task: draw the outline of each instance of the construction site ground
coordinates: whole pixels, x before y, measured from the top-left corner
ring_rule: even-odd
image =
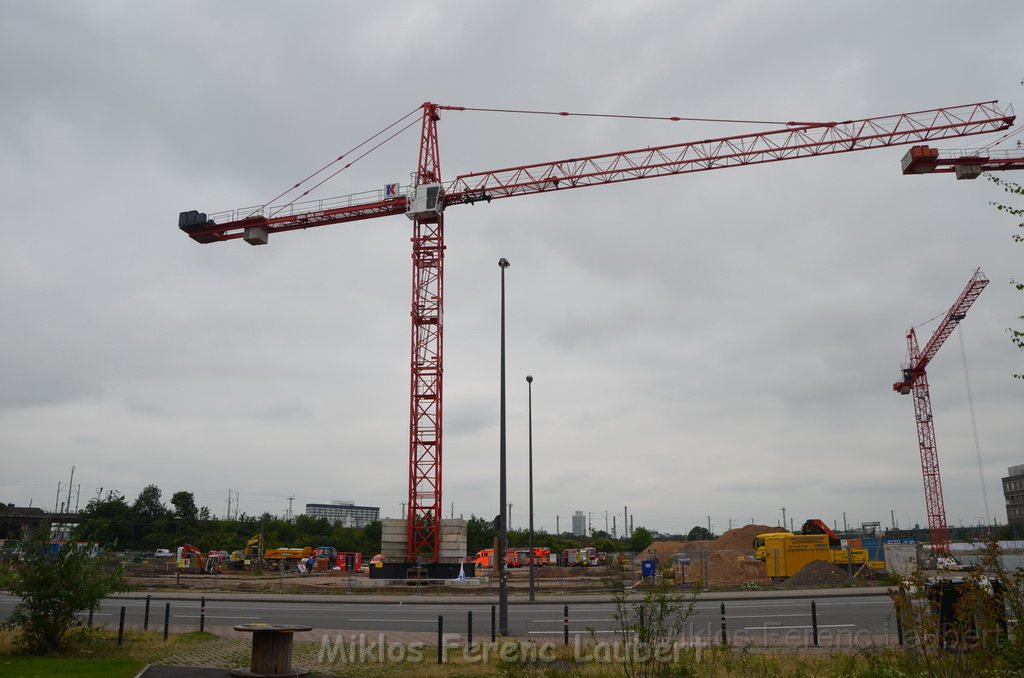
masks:
[[[640,576],[642,560],[654,560],[658,565],[658,577],[667,577],[682,589],[769,589],[784,585],[766,576],[764,563],[754,559],[753,540],[757,535],[779,529],[763,525],[748,525],[730,530],[713,541],[656,541],[641,553],[625,559],[611,553],[609,566],[564,567],[548,565],[535,568],[535,587],[542,593],[582,593],[607,591],[609,575],[617,575],[643,586]],[[133,590],[227,591],[261,593],[390,593],[400,595],[415,592],[489,594],[497,592],[497,579],[490,571],[480,571],[463,581],[401,581],[372,579],[364,572],[333,571],[320,573],[225,571],[219,574],[176,573],[173,559],[150,559],[130,567],[129,582]],[[823,562],[813,564],[784,583],[786,589],[880,584],[879,576],[866,571],[856,574]],[[509,589],[511,593],[527,592],[529,584],[529,567],[509,569]]]

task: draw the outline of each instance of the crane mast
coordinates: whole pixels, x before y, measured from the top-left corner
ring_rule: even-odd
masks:
[[[208,215],[194,210],[179,213],[179,228],[201,245],[240,238],[253,245],[265,245],[273,233],[403,214],[413,221],[408,513],[408,560],[429,557],[438,561],[442,482],[443,304],[444,211],[448,206],[681,174],[857,151],[1000,131],[1012,126],[1015,116],[992,101],[840,122],[789,122],[779,129],[463,174],[442,183],[437,132],[440,111],[468,111],[472,108],[423,103],[419,154],[415,183],[404,190],[384,190],[281,206],[257,206]]]
[[[930,539],[933,551],[939,555],[948,555],[950,541],[942,488],[930,394],[926,367],[952,332],[965,317],[967,312],[990,281],[978,268],[970,279],[959,297],[948,311],[929,341],[923,349],[919,349],[914,327],[908,330],[907,337],[909,362],[902,370],[902,380],[893,384],[893,390],[904,395],[912,393],[918,438]]]

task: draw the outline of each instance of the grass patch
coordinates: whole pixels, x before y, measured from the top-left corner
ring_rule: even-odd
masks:
[[[57,657],[33,657],[13,655],[0,656],[0,675],[11,678],[63,678],[71,676],[87,676],[93,678],[130,678],[136,675],[145,664],[135,659],[123,658],[87,659]]]

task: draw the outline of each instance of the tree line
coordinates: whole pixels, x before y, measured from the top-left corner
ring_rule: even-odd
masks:
[[[262,532],[265,547],[330,545],[340,550],[368,554],[379,553],[381,545],[381,523],[377,521],[360,528],[345,527],[322,518],[299,515],[290,521],[267,513],[258,516],[242,514],[232,520],[213,517],[207,507],[197,507],[193,493],[186,491],[175,492],[171,497],[169,506],[164,504],[159,486],[147,485],[131,503],[117,491],[92,499],[79,515],[79,523],[70,536],[73,540],[94,543],[111,550],[153,551],[158,548],[173,548],[186,543],[204,551],[241,549],[248,539]],[[592,545],[602,552],[641,551],[653,541],[650,531],[638,526],[629,538],[614,538],[601,530],[584,537],[536,531],[533,544],[555,551]],[[472,515],[467,521],[468,529],[467,537],[469,554],[492,546],[496,533],[493,521]],[[508,545],[514,548],[526,548],[529,544],[529,530],[508,530]],[[693,528],[702,536],[702,528]]]

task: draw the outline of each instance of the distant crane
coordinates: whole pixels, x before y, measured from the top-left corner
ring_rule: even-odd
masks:
[[[930,538],[933,551],[939,555],[948,555],[950,542],[945,510],[936,445],[936,440],[926,368],[939,349],[964,317],[990,280],[978,268],[974,273],[959,297],[947,313],[924,348],[919,350],[914,327],[909,328],[907,335],[909,362],[902,368],[902,380],[893,384],[893,390],[905,395],[912,392],[919,445]]]
[[[439,524],[442,514],[442,434],[444,210],[450,206],[680,174],[820,156],[1001,131],[1011,127],[1016,117],[993,101],[840,122],[778,122],[773,130],[461,174],[447,183],[442,182],[437,130],[442,111],[481,111],[562,116],[593,115],[551,111],[518,111],[445,106],[429,102],[421,104],[421,134],[414,184],[405,188],[391,183],[382,190],[324,200],[242,209],[210,215],[193,210],[179,214],[179,228],[199,244],[242,238],[252,245],[267,244],[270,234],[325,225],[402,214],[413,220],[409,470],[407,522],[407,557],[410,561],[423,557],[439,560]],[[604,116],[679,121],[687,117]]]

